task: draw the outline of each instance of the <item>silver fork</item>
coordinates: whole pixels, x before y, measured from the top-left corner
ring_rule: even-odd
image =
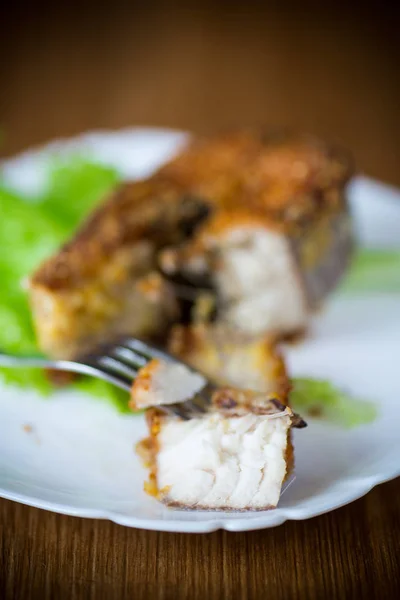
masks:
[[[0,367],[34,367],[72,372],[99,378],[113,384],[118,387],[129,392],[140,369],[151,360],[155,358],[168,362],[181,362],[168,353],[152,346],[141,340],[127,337],[120,339],[114,343],[102,346],[97,351],[76,360],[53,360],[36,357],[22,357],[0,353]],[[206,413],[210,405],[211,397],[214,387],[207,382],[203,389],[193,397],[181,403],[165,405],[157,407],[168,413],[187,419]],[[194,372],[189,365],[185,366]]]

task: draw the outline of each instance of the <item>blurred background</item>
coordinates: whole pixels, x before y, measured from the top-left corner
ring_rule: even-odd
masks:
[[[352,150],[360,169],[372,176],[400,185],[400,128],[399,23],[395,3],[366,4],[317,2],[231,2],[171,3],[151,1],[53,4],[47,6],[37,2],[12,2],[2,9],[0,43],[0,101],[1,157],[56,137],[74,135],[84,130],[142,125],[164,126],[206,132],[242,125],[285,126],[311,131],[340,142]]]

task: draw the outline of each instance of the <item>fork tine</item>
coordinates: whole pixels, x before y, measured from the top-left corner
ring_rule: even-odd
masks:
[[[152,359],[154,355],[153,349],[151,349],[143,342],[139,340],[131,338],[127,338],[122,341],[119,345],[127,348],[134,351],[139,355],[148,360]]]
[[[98,358],[96,362],[96,366],[100,366],[102,370],[110,374],[114,375],[116,374],[120,377],[124,379],[126,383],[132,384],[133,380],[137,375],[138,370],[127,366],[114,358],[107,356],[103,356]]]
[[[195,398],[194,400],[189,400],[184,403],[184,404],[188,411],[190,411],[192,417],[203,415],[206,412],[203,407],[203,406],[197,403]]]
[[[162,350],[149,345],[141,340],[133,338],[126,338],[119,343],[120,347],[125,347],[136,352],[136,353],[149,360],[154,358],[158,358],[167,361],[176,360],[169,353]]]
[[[51,360],[34,357],[21,357],[11,356],[0,352],[0,365],[7,367],[21,367],[25,366],[43,368],[48,368],[73,372],[99,378],[129,392],[131,391],[132,385],[140,369],[150,360],[154,357],[158,357],[169,362],[178,362],[173,356],[156,348],[153,348],[140,340],[128,338],[116,344],[99,347],[95,353],[83,355],[73,360]],[[166,412],[186,420],[206,412],[210,403],[213,385],[209,383],[196,395],[183,402],[158,407]],[[190,365],[185,365],[190,369]]]
[[[194,399],[180,403],[165,405],[160,405],[159,408],[168,414],[172,414],[186,420],[193,418],[199,417],[203,415],[207,412],[206,403],[199,403]]]
[[[110,355],[117,358],[121,362],[129,367],[132,367],[137,370],[146,365],[149,361],[148,359],[129,348],[122,346],[117,346],[111,350]]]
[[[174,362],[178,361],[173,356],[138,339],[127,337],[120,340],[116,343],[103,346],[97,353],[80,360],[80,364],[96,371],[98,376],[111,382],[129,391],[141,368],[155,357],[168,362]],[[200,416],[207,412],[210,401],[211,384],[207,384],[199,393],[183,402],[158,407],[165,412],[186,420]],[[185,365],[190,369],[190,365]]]
[[[206,414],[204,413],[208,412],[208,408],[210,403],[208,400],[203,397],[199,395],[198,395],[190,402],[193,406],[193,411],[202,414]]]
[[[172,414],[181,418],[184,420],[189,420],[192,415],[191,411],[186,407],[186,403],[176,404],[160,405],[159,408],[169,414]]]
[[[191,399],[193,403],[194,402],[197,408],[198,412],[203,413],[207,413],[210,407],[212,395],[215,390],[215,386],[209,382]]]

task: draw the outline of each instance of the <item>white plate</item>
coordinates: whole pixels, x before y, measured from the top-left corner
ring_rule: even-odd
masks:
[[[296,461],[296,481],[285,491],[277,510],[259,513],[210,513],[167,509],[143,492],[143,482],[147,475],[134,452],[134,444],[146,433],[142,416],[120,416],[106,403],[68,391],[59,392],[49,399],[10,387],[0,388],[0,496],[53,511],[84,517],[106,518],[127,526],[179,532],[207,532],[222,528],[235,532],[275,526],[289,519],[306,519],[339,507],[365,494],[372,486],[400,475],[400,379],[397,372],[400,350],[399,295],[337,296],[315,320],[310,338],[303,344],[288,350],[289,365],[294,374],[326,377],[357,395],[378,402],[379,418],[372,424],[349,430],[311,420],[308,430],[295,431]],[[37,190],[43,183],[43,166],[50,152],[69,152],[78,148],[120,168],[125,176],[136,177],[146,175],[184,141],[184,134],[162,130],[134,129],[117,132],[98,132],[22,155],[3,164],[4,177],[24,190]],[[364,178],[358,178],[351,187],[352,202],[362,242],[376,246],[397,245],[400,238],[400,195],[396,190]]]

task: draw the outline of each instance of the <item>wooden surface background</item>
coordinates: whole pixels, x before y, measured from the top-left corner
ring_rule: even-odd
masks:
[[[246,124],[297,127],[336,139],[353,150],[360,168],[375,176],[400,184],[400,134],[399,22],[393,3],[357,5],[354,1],[346,8],[339,2],[284,2],[284,9],[265,2],[201,2],[201,9],[189,1],[182,5],[154,2],[81,2],[78,6],[40,8],[40,3],[11,3],[1,24],[0,47],[0,117],[4,136],[2,151],[4,155],[57,136],[72,135],[91,128],[115,128],[139,124],[166,126],[206,131]]]
[[[371,175],[400,185],[400,117],[398,21],[392,5],[340,7],[340,3],[285,4],[283,9],[270,3],[204,2],[200,5],[153,2],[115,2],[44,7],[39,3],[10,3],[0,18],[0,126],[2,134],[0,153],[4,156],[54,137],[72,135],[92,128],[114,128],[140,124],[176,127],[204,132],[240,125],[292,126],[328,136],[352,149],[360,169]],[[65,598],[260,598],[367,598],[394,599],[400,591],[400,479],[377,488],[364,498],[333,513],[304,522],[290,522],[276,529],[239,534],[222,532],[206,535],[168,534],[127,529],[110,523],[76,519],[0,501],[0,599]]]

